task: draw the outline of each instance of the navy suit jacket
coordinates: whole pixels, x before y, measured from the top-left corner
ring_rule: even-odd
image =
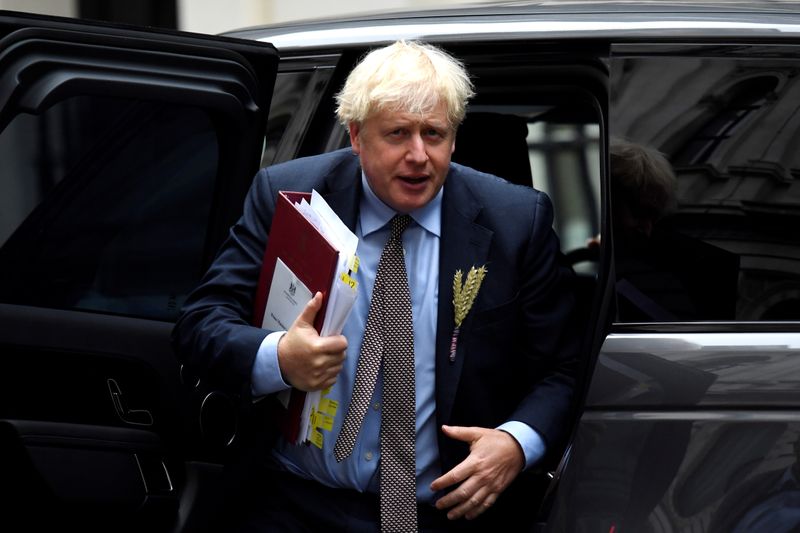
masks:
[[[576,370],[576,336],[568,332],[568,320],[573,306],[572,271],[559,264],[559,242],[551,228],[553,217],[551,203],[545,194],[453,163],[445,183],[442,207],[435,380],[438,424],[494,428],[508,420],[522,421],[537,430],[551,449],[568,427]],[[255,177],[242,215],[198,289],[189,296],[174,333],[175,348],[183,360],[221,386],[248,395],[251,369],[259,345],[268,332],[251,327],[253,300],[278,190],[304,191],[317,190],[351,230],[356,227],[361,191],[361,170],[358,157],[348,149],[292,161],[261,170]],[[474,305],[461,326],[455,361],[449,359],[454,320],[452,285],[454,272],[484,265],[488,271]],[[469,448],[440,434],[439,450],[444,472],[465,458]]]

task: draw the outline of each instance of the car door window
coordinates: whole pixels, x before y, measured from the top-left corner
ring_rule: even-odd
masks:
[[[162,319],[175,317],[182,299],[199,279],[220,148],[213,122],[203,109],[123,98],[77,96],[57,103],[40,114],[19,114],[0,135],[0,155],[4,163],[0,234],[0,301],[45,307],[90,310]]]
[[[340,56],[336,53],[295,58],[281,59],[270,106],[270,119],[267,125],[264,152],[261,161],[262,167],[292,159],[298,156],[301,152],[307,136],[313,136],[316,132],[310,132],[309,124],[314,118],[320,105],[327,109],[322,99],[330,99],[329,91],[332,77]],[[334,121],[332,113],[327,120]]]
[[[261,162],[261,166],[268,166],[276,161],[276,157],[281,142],[286,138],[285,134],[290,123],[302,104],[304,91],[313,75],[312,71],[301,71],[299,72],[279,72],[276,78],[275,90],[272,97],[270,112],[271,119],[268,124],[265,139],[265,148]]]
[[[547,193],[555,203],[554,229],[561,239],[562,249],[569,251],[584,248],[588,239],[599,233],[599,170],[600,169],[598,111],[587,103],[581,120],[571,121],[560,115],[564,109],[557,104],[529,104],[512,106],[497,103],[470,106],[465,120],[458,132],[453,160],[482,171],[497,175],[513,183],[534,187]],[[591,266],[583,263],[579,268]],[[580,106],[576,101],[572,108]]]
[[[562,248],[577,271],[592,279],[598,270],[597,248],[587,254],[586,243],[600,233],[601,103],[605,101],[605,68],[592,58],[580,61],[565,57],[555,66],[537,54],[516,49],[507,51],[500,62],[493,56],[463,54],[475,84],[476,95],[467,108],[467,115],[457,134],[453,161],[502,177],[514,183],[532,186],[549,194],[554,206],[554,228],[560,239]]]
[[[198,281],[231,224],[236,220],[262,151],[267,102],[273,86],[277,57],[268,46],[232,42],[216,47],[201,44],[209,39],[165,34],[159,44],[121,29],[75,30],[71,25],[52,22],[36,28],[5,26],[0,34],[0,149],[4,167],[0,181],[5,193],[0,202],[0,303],[99,312],[174,321],[186,295]]]
[[[800,194],[797,184],[800,166],[796,142],[800,129],[799,85],[795,75],[800,63],[783,55],[777,47],[748,47],[727,53],[721,48],[701,54],[650,55],[635,53],[613,59],[611,83],[611,188],[619,322],[730,321],[775,321],[800,320],[800,234],[797,230]],[[631,175],[625,177],[626,158],[636,155],[657,163],[635,181]],[[627,149],[627,155],[614,155],[614,143]]]

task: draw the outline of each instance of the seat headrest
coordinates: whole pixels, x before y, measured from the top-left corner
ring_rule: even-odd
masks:
[[[457,132],[455,149],[452,160],[480,171],[496,175],[513,183],[532,186],[532,177],[527,140],[528,132],[527,122],[524,117],[506,114],[486,112],[469,112]]]

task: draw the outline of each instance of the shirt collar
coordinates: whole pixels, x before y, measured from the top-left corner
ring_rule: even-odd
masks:
[[[360,219],[362,236],[366,236],[375,231],[379,230],[387,224],[397,212],[387,205],[373,192],[362,169],[362,188],[363,192],[360,209]],[[443,191],[443,186],[433,199],[425,205],[409,213],[416,223],[437,237],[441,237],[441,210]]]

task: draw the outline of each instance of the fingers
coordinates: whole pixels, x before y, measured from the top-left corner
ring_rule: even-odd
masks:
[[[491,508],[494,504],[499,496],[499,493],[489,493],[484,496],[477,494],[476,497],[469,500],[472,506],[468,508],[458,508],[453,511],[453,514],[457,515],[463,511],[463,515],[468,521],[476,518]],[[458,518],[460,516],[454,516],[452,519]]]
[[[298,326],[298,323],[307,324],[313,326],[317,314],[322,304],[323,298],[322,293],[318,291],[310,301],[306,305],[296,320],[294,324]]]
[[[431,484],[431,488],[434,492],[442,490],[448,487],[454,486],[468,478],[475,471],[468,459],[457,465],[452,469],[435,480]]]
[[[499,496],[520,472],[524,463],[521,450],[513,437],[503,431],[476,427],[443,426],[442,430],[448,437],[470,443],[470,453],[465,460],[432,482],[431,487],[434,492],[455,486],[452,491],[438,499],[435,506],[440,510],[449,509],[447,516],[452,520],[463,518],[472,519],[482,514],[494,504]]]
[[[317,292],[304,308],[293,324],[277,344],[278,362],[284,380],[294,387],[304,391],[322,390],[334,384],[343,365],[348,340],[342,335],[320,337],[314,328],[313,323],[322,304],[322,293]]]
[[[454,515],[452,518],[457,518],[463,515],[465,510],[475,505],[479,505],[481,501],[475,500],[470,505],[470,501],[482,487],[473,476],[477,474],[477,470],[469,457],[467,459],[433,482],[431,485],[432,490],[437,491],[447,487],[455,487],[452,491],[438,499],[435,505],[438,509],[442,510],[452,508],[448,515],[449,519],[452,511]],[[456,509],[461,509],[460,512],[455,513]]]
[[[451,492],[439,499],[436,503],[436,507],[441,510],[448,509],[447,516],[449,520],[456,520],[461,518],[474,519],[490,508],[496,501],[501,491],[488,484],[481,484],[476,477],[471,477]]]
[[[463,518],[470,520],[476,518],[491,508],[498,498],[499,493],[491,492],[487,487],[479,487],[472,492],[475,487],[469,487],[464,490],[464,496],[460,503],[447,512],[447,516],[449,520],[457,520]]]
[[[314,330],[313,335],[306,335],[290,330],[281,340],[278,345],[278,360],[279,366],[286,382],[301,390],[308,391],[322,390],[334,384],[343,365],[347,343],[346,338],[342,335],[320,338]]]
[[[474,458],[471,454],[466,460],[460,463],[448,472],[443,475],[432,482],[431,486],[432,490],[437,491],[453,486],[465,480],[475,472]],[[475,444],[482,434],[483,428],[479,428],[442,425],[442,432],[448,437],[469,443],[471,448]]]

